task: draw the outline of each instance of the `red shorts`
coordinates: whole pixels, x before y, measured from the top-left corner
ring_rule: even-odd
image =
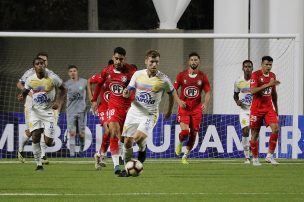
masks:
[[[116,108],[109,107],[107,112],[108,114],[108,123],[113,122],[118,122],[120,126],[122,130],[123,126],[126,116],[128,109]]]
[[[193,109],[190,111],[186,109],[180,108],[179,106],[178,113],[178,121],[183,123],[189,125],[189,127],[197,131],[199,130],[200,125],[202,118],[202,107],[200,104],[199,106],[194,109]]]
[[[102,125],[107,122],[108,122],[108,116],[107,111],[108,111],[107,107],[101,106],[99,106],[98,109],[98,115],[100,122],[101,126]]]
[[[268,126],[271,124],[278,124],[278,116],[276,112],[273,108],[263,108],[261,109],[256,109],[258,110],[251,109],[250,116],[250,128],[259,128],[262,126],[263,122],[264,119],[265,121],[266,126]]]

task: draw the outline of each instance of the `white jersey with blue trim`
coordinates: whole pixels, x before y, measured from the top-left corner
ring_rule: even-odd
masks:
[[[235,82],[234,87],[234,92],[239,93],[239,99],[241,100],[242,104],[242,109],[247,110],[249,110],[251,105],[252,99],[252,95],[250,91],[250,78],[249,80],[245,80],[244,76],[240,76]]]
[[[164,92],[171,93],[175,90],[168,76],[163,73],[159,71],[157,73],[154,77],[149,77],[146,69],[142,70],[136,71],[132,77],[128,86],[128,90],[135,89],[135,99],[132,103],[131,107],[134,107],[139,109],[139,110],[148,112],[150,114],[158,113],[159,103],[161,102],[161,98]]]
[[[54,73],[48,73],[50,72],[46,73],[46,76],[41,79],[38,78],[36,73],[27,79],[25,84],[25,88],[29,90],[32,90],[33,94],[32,99],[33,97],[32,108],[42,110],[51,108],[51,103],[54,101],[56,92],[55,88],[61,86],[63,82],[62,82],[61,78]]]

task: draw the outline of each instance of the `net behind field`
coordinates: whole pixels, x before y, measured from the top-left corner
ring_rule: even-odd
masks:
[[[59,75],[64,81],[68,79],[67,69],[68,65],[73,64],[79,67],[80,76],[86,78],[101,71],[111,57],[115,47],[122,46],[127,50],[127,63],[136,64],[140,69],[144,69],[144,57],[146,49],[157,49],[161,55],[160,70],[168,75],[173,83],[176,75],[186,67],[188,54],[193,51],[199,52],[201,59],[201,69],[207,74],[212,87],[212,99],[204,116],[195,147],[190,157],[199,158],[239,158],[244,156],[239,142],[241,138],[241,131],[238,118],[238,109],[233,100],[233,84],[236,78],[242,74],[242,61],[249,58],[253,61],[255,70],[259,68],[262,55],[271,55],[274,59],[273,70],[282,84],[278,88],[280,115],[287,115],[283,122],[284,126],[292,125],[293,104],[296,97],[293,93],[294,79],[294,65],[295,61],[294,48],[295,43],[293,39],[197,39],[142,39],[76,38],[18,38],[1,37],[0,42],[0,97],[1,139],[0,146],[1,150],[0,154],[1,158],[14,158],[18,147],[18,140],[23,131],[23,104],[19,103],[16,98],[18,91],[16,85],[20,77],[31,65],[32,60],[38,52],[43,51],[49,53],[49,68]],[[175,158],[174,148],[177,142],[179,127],[175,115],[165,121],[161,115],[159,122],[156,126],[153,134],[148,143],[148,158]],[[98,123],[98,119],[89,113],[88,119],[87,138],[85,150],[85,157],[92,157],[99,146],[102,130]],[[57,131],[58,150],[49,149],[48,156],[57,157],[67,157],[68,150],[63,143],[63,136],[66,130],[65,109],[59,118],[59,127]],[[167,95],[164,95],[160,108],[160,112],[165,112],[168,104]],[[31,155],[30,142],[27,148],[27,155]],[[280,154],[279,157],[290,157],[290,154]],[[175,104],[173,114],[177,112]],[[290,153],[290,145],[286,150]]]

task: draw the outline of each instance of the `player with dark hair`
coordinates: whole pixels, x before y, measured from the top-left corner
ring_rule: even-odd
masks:
[[[119,47],[115,48],[112,57],[114,64],[109,66],[102,71],[100,76],[98,82],[99,87],[95,89],[93,97],[91,102],[96,102],[97,98],[100,93],[100,88],[105,82],[109,82],[110,96],[108,106],[108,121],[110,136],[110,149],[112,158],[114,165],[114,173],[118,175],[121,171],[119,165],[119,152],[120,154],[119,145],[119,139],[121,138],[121,134],[126,115],[131,103],[131,99],[124,98],[122,95],[124,88],[126,88],[129,83],[132,76],[136,70],[134,67],[124,62],[126,54],[125,48]]]
[[[200,62],[200,57],[198,53],[194,52],[189,54],[188,61],[188,68],[177,75],[174,84],[176,91],[181,87],[179,98],[186,103],[186,108],[180,107],[178,109],[178,120],[180,123],[181,131],[179,134],[179,142],[175,150],[177,156],[181,155],[183,143],[188,139],[185,152],[182,158],[182,164],[188,164],[187,160],[190,153],[194,145],[199,129],[202,117],[202,113],[206,110],[211,96],[211,89],[209,81],[207,75],[203,72],[198,69]],[[205,93],[204,103],[201,103],[201,98],[203,89]]]
[[[241,76],[235,81],[234,86],[234,95],[233,97],[236,103],[240,108],[240,112],[239,117],[240,123],[242,130],[242,143],[244,150],[245,160],[244,164],[250,164],[249,147],[250,149],[249,138],[249,133],[250,129],[249,127],[250,107],[252,99],[252,95],[250,91],[250,80],[253,69],[253,65],[252,61],[248,60],[244,60],[242,65],[243,75]]]
[[[27,78],[22,94],[18,95],[18,100],[23,101],[30,91],[32,90],[32,94],[33,98],[32,105],[30,112],[29,121],[29,128],[32,138],[32,144],[34,157],[37,165],[36,170],[39,171],[43,170],[41,155],[41,148],[40,144],[41,138],[45,139],[45,144],[48,146],[52,146],[54,135],[55,130],[54,126],[55,122],[54,109],[61,109],[64,99],[66,91],[63,84],[61,79],[53,73],[49,75],[45,68],[45,64],[42,58],[35,58],[33,61],[33,65],[35,70],[35,74]],[[60,89],[60,93],[57,92],[56,88]],[[43,138],[41,133],[45,133],[44,134]]]
[[[253,157],[252,161],[254,166],[260,166],[261,164],[258,158],[258,151],[259,143],[258,139],[260,130],[264,119],[266,126],[270,126],[272,133],[270,136],[269,143],[268,153],[265,159],[267,163],[270,163],[276,166],[278,163],[273,157],[277,142],[279,130],[278,119],[278,112],[277,97],[276,86],[280,84],[280,81],[276,80],[276,75],[271,71],[273,63],[273,58],[269,56],[263,56],[261,63],[261,69],[256,71],[252,73],[250,87],[253,98],[250,110],[250,117],[251,139],[250,144]]]

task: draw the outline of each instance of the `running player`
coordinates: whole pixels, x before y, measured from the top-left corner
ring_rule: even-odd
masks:
[[[25,133],[22,137],[20,144],[19,142],[18,155],[18,159],[23,163],[25,162],[24,153],[24,147],[28,141],[31,136],[31,134],[29,131],[29,119],[30,109],[32,105],[32,92],[29,92],[28,96],[26,98],[24,109],[26,128]],[[22,91],[23,91],[25,82],[26,82],[27,78],[35,74],[35,70],[34,67],[30,67],[22,76],[17,84],[17,88],[18,88]],[[51,71],[52,70],[47,69],[48,65],[48,54],[44,52],[39,52],[36,56],[37,58],[41,58],[44,62],[45,63],[46,71],[48,74],[52,74],[55,76],[59,77]],[[47,147],[44,141],[44,138],[41,138],[41,156],[43,164],[49,164],[49,162],[46,157],[45,152],[45,151]],[[55,125],[57,125],[58,115],[58,110],[54,110],[55,118]]]
[[[32,105],[30,112],[29,124],[29,128],[32,138],[32,144],[34,157],[37,165],[36,170],[39,171],[43,170],[41,155],[41,148],[40,144],[41,138],[42,133],[44,133],[44,139],[47,146],[51,146],[53,142],[54,134],[54,124],[55,122],[54,109],[61,109],[64,99],[66,91],[64,87],[61,79],[53,74],[48,74],[45,70],[45,64],[42,58],[35,58],[33,61],[33,65],[35,69],[35,74],[29,77],[26,81],[23,93],[18,96],[18,100],[23,101],[32,89],[33,96]],[[55,92],[56,87],[60,88],[60,93]]]
[[[64,83],[67,89],[67,107],[66,111],[67,117],[67,125],[69,136],[69,143],[70,157],[75,157],[75,148],[76,142],[75,137],[78,131],[79,135],[80,148],[79,153],[82,154],[84,148],[85,140],[86,116],[86,96],[87,80],[79,77],[78,71],[78,67],[74,65],[69,65],[68,70],[68,74],[70,79]]]
[[[234,99],[236,103],[240,108],[240,112],[239,117],[240,123],[242,130],[242,143],[244,151],[245,160],[244,163],[246,164],[250,164],[249,147],[250,147],[249,140],[249,132],[250,130],[249,125],[250,107],[252,99],[252,95],[250,91],[250,80],[253,69],[253,65],[252,61],[248,60],[244,60],[242,65],[243,75],[238,78],[235,82],[234,87]]]
[[[94,101],[91,103],[93,111],[96,112],[96,109],[100,121],[100,125],[103,126],[104,132],[102,138],[102,142],[100,146],[100,149],[94,154],[95,164],[95,168],[96,170],[100,170],[101,168],[106,166],[105,160],[106,154],[107,151],[110,143],[109,131],[108,122],[107,109],[108,111],[108,103],[110,95],[109,83],[107,82],[103,82],[105,83],[101,86],[99,85],[95,86],[102,89],[98,90],[97,88],[96,92],[100,91],[99,97],[100,97],[99,103],[97,108],[97,103],[98,102]],[[88,79],[88,92],[90,100],[92,100],[93,96],[92,84],[96,84],[100,79],[101,81],[101,73],[99,73],[92,76],[92,77]],[[113,64],[113,60],[108,61],[108,66]]]
[[[110,135],[110,149],[113,162],[114,166],[114,174],[120,174],[121,172],[119,165],[119,139],[121,138],[121,134],[123,125],[126,115],[132,101],[123,97],[122,95],[124,88],[126,88],[132,76],[136,70],[135,67],[125,63],[125,59],[126,51],[121,47],[115,48],[112,57],[114,64],[109,66],[102,71],[100,79],[97,84],[102,86],[105,82],[109,82],[110,94],[110,98],[108,104],[108,119]],[[96,89],[101,89],[96,87],[93,98],[90,102],[96,102],[99,92],[96,92]]]
[[[250,86],[251,88],[251,93],[253,94],[253,98],[250,110],[250,117],[251,139],[250,144],[253,157],[252,162],[254,166],[260,166],[261,164],[258,158],[258,150],[259,144],[258,140],[260,129],[262,125],[264,119],[266,126],[270,126],[272,133],[270,136],[269,143],[268,153],[265,159],[266,162],[275,165],[279,164],[273,157],[277,142],[279,130],[278,119],[278,112],[277,97],[276,86],[281,83],[276,79],[276,75],[271,71],[273,62],[273,58],[269,56],[263,56],[261,64],[261,69],[256,71],[252,73]]]
[[[181,131],[179,135],[179,142],[175,150],[177,157],[181,154],[183,143],[188,139],[186,146],[186,151],[182,158],[182,164],[189,164],[187,160],[190,153],[194,145],[199,129],[202,117],[202,113],[206,110],[211,96],[211,88],[208,79],[207,75],[198,69],[200,62],[200,57],[198,53],[194,52],[189,54],[188,61],[188,68],[177,75],[174,84],[176,91],[181,87],[179,98],[186,103],[186,108],[179,107],[178,112],[178,119],[180,123]],[[201,96],[204,89],[205,95],[204,101],[205,102],[201,103]]]
[[[153,129],[158,119],[159,113],[159,106],[163,93],[167,92],[169,96],[169,100],[167,112],[165,114],[166,119],[170,117],[171,115],[175,97],[179,104],[183,104],[179,99],[169,78],[163,73],[158,70],[160,58],[159,52],[155,50],[149,50],[146,52],[145,59],[146,69],[137,71],[133,76],[128,86],[123,92],[123,96],[127,98],[130,96],[130,91],[135,91],[135,98],[129,110],[124,124],[123,135],[125,138],[124,144],[125,148],[124,157],[126,163],[131,160],[133,153],[133,144],[135,141],[139,148],[138,160],[143,163],[146,158],[146,149],[147,145],[146,140],[147,136],[152,136]],[[126,177],[127,173],[124,171],[118,176]]]

